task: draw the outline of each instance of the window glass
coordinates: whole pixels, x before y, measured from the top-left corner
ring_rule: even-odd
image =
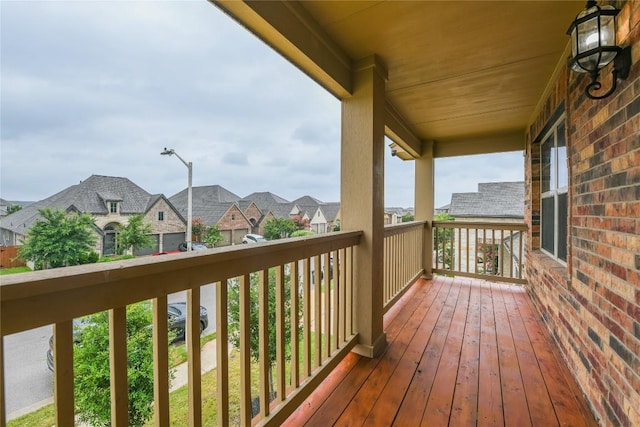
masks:
[[[158,219],[159,221],[163,221],[164,219],[164,213],[163,211],[159,211],[158,214]]]
[[[567,219],[568,215],[567,208],[567,193],[558,195],[558,219],[557,226],[558,230],[557,237],[558,235],[557,248],[557,255],[560,260],[566,261],[567,257]]]
[[[553,178],[554,176],[555,163],[554,154],[554,138],[552,133],[542,144],[541,174],[541,187],[543,194],[555,187]]]
[[[554,252],[554,243],[555,225],[554,216],[555,206],[553,197],[548,197],[543,199],[542,200],[542,243],[542,248],[553,254]]]
[[[557,163],[558,167],[557,172],[557,184],[558,188],[563,188],[568,186],[568,178],[567,157],[567,153],[565,139],[565,125],[563,121],[557,128]]]
[[[564,117],[562,117],[551,125],[547,135],[543,138],[540,149],[541,162],[540,166],[541,176],[541,249],[560,261],[566,261],[567,253],[568,177],[567,149],[566,145]]]

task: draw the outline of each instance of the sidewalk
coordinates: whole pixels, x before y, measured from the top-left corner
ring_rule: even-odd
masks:
[[[201,375],[216,368],[217,364],[216,343],[215,339],[204,344],[201,353]],[[171,383],[170,390],[171,392],[187,384],[188,382],[188,363],[183,363],[176,367],[173,381]]]

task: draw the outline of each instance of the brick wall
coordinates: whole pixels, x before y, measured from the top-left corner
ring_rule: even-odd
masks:
[[[618,41],[624,45],[632,45],[633,64],[629,78],[619,83],[617,91],[607,99],[597,101],[586,98],[583,92],[589,77],[564,70],[557,79],[544,107],[529,129],[527,137],[526,168],[527,191],[526,219],[531,231],[527,246],[527,263],[525,273],[529,281],[528,290],[600,423],[611,426],[640,426],[640,1],[623,2],[618,18]],[[540,252],[540,147],[537,139],[552,116],[559,111],[564,111],[567,125],[569,180],[569,248],[566,266]],[[610,83],[609,68],[604,72],[603,85],[607,88]]]
[[[217,223],[223,233],[224,240],[220,245],[220,246],[232,244],[237,244],[242,242],[242,237],[251,231],[251,224],[241,211],[236,204],[233,204],[221,219]]]

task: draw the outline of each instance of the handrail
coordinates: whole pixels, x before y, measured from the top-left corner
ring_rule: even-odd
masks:
[[[200,286],[217,284],[216,316],[215,320],[218,345],[218,415],[223,424],[229,420],[229,387],[240,387],[243,398],[239,415],[243,424],[274,425],[284,420],[320,383],[357,342],[357,332],[353,323],[353,266],[355,251],[363,232],[351,231],[210,250],[56,269],[4,276],[0,288],[0,330],[2,336],[53,324],[56,425],[74,424],[73,375],[73,354],[72,319],[109,309],[111,373],[112,424],[126,424],[127,408],[126,331],[125,306],[142,301],[152,300],[156,416],[160,425],[168,425],[167,295],[187,290],[187,346],[189,369],[190,425],[202,425],[202,393],[200,383],[200,341],[197,336],[199,326]],[[248,340],[254,339],[249,332],[248,300],[250,276],[260,274],[260,352],[266,354],[270,346],[265,340],[270,329],[277,333],[274,384],[277,395],[272,402],[268,392],[270,376],[264,364],[259,372],[261,412],[252,421],[250,358]],[[229,361],[223,361],[228,351],[229,331],[227,326],[228,286],[240,283],[241,338],[240,353],[242,384],[230,384],[228,376]],[[291,292],[290,309],[291,350],[285,345],[284,283],[290,283]],[[269,292],[276,292],[276,324],[268,322],[266,298]],[[0,424],[4,424],[6,394],[0,393]],[[0,345],[0,370],[4,372],[4,355]],[[269,271],[276,268],[275,283],[269,281]],[[292,356],[288,363],[284,358],[288,351]]]
[[[522,275],[522,269],[524,262],[524,240],[528,229],[527,225],[521,222],[462,221],[433,221],[433,244],[434,258],[433,272],[440,274],[447,274],[523,284],[527,282]]]
[[[386,312],[404,292],[425,272],[422,264],[423,254],[424,229],[427,223],[426,221],[414,221],[398,224],[386,225],[384,229],[384,275],[383,279],[384,299],[384,311]]]

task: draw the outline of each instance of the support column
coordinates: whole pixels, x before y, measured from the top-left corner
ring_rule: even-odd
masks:
[[[422,156],[415,159],[415,220],[427,221],[424,231],[423,238],[423,267],[425,271],[425,277],[432,278],[433,254],[433,236],[432,225],[434,210],[434,172],[433,141],[423,142]]]
[[[364,236],[357,250],[354,262],[355,311],[354,315],[355,327],[359,334],[359,343],[353,350],[367,357],[375,357],[382,353],[387,344],[383,328],[383,272],[384,206],[384,165],[385,93],[386,70],[377,56],[372,56],[362,61],[355,69],[353,96],[342,100],[341,186],[342,230],[364,230]]]

